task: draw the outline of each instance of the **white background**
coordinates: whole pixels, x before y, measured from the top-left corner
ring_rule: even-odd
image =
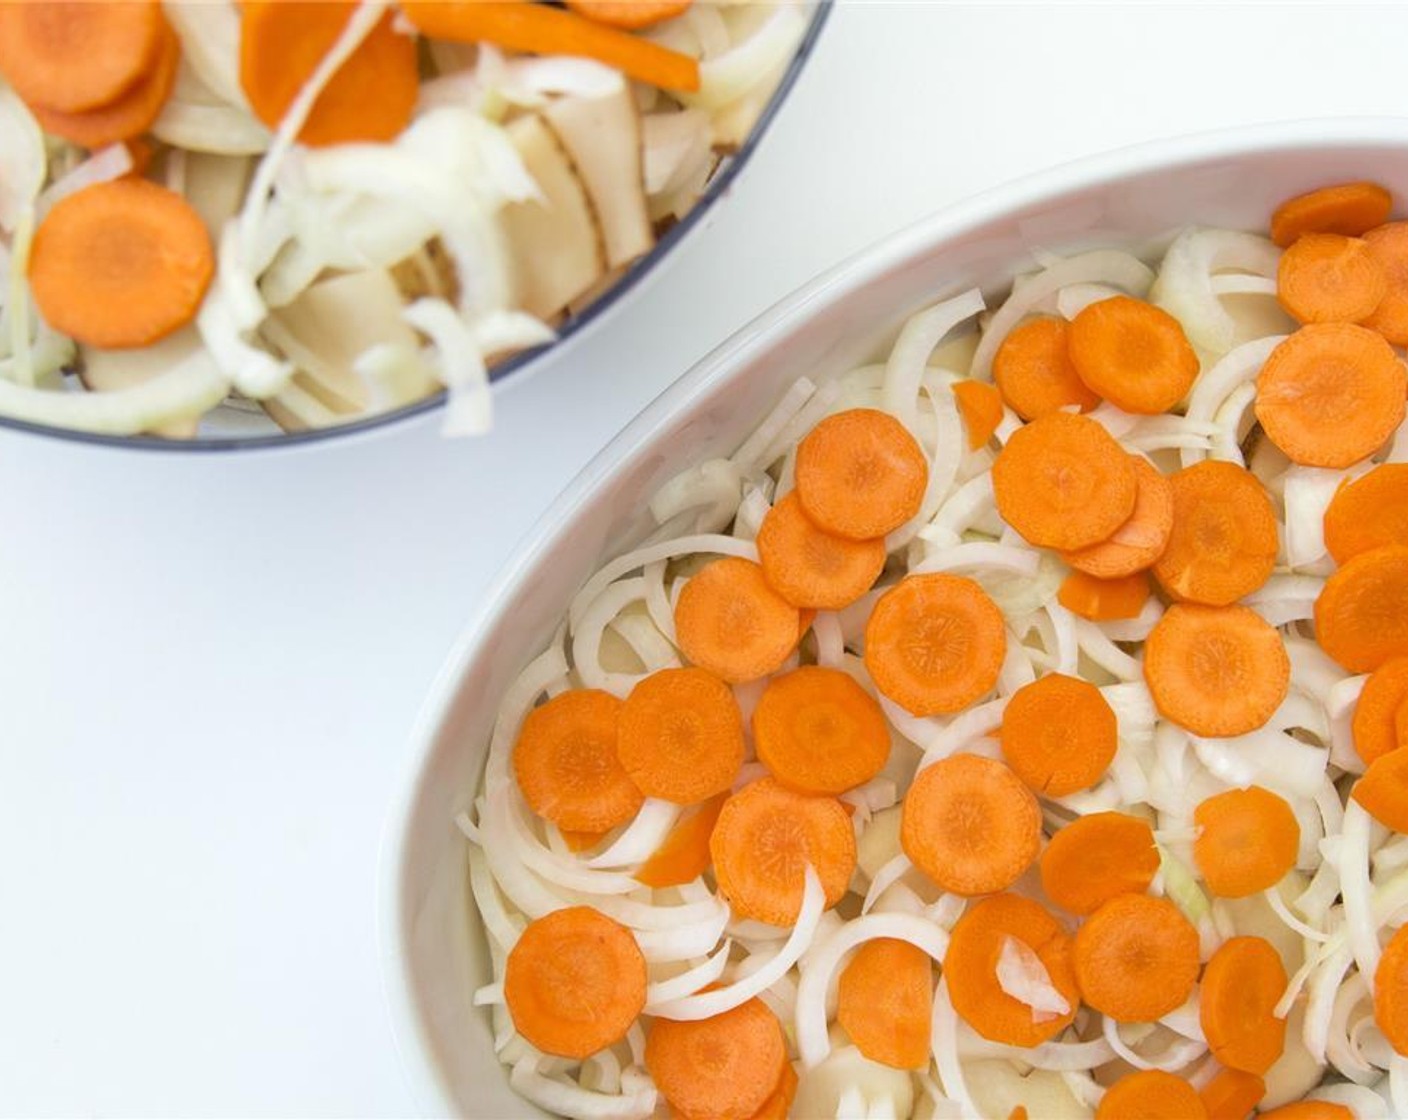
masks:
[[[0,434],[0,1114],[409,1116],[414,1110],[389,1034],[375,939],[376,861],[389,799],[410,765],[407,736],[421,699],[458,630],[530,521],[622,424],[715,343],[825,266],[938,207],[1029,170],[1134,141],[1223,125],[1335,114],[1408,114],[1408,5],[1100,5],[855,4],[836,11],[807,74],[725,203],[637,298],[562,356],[499,396],[495,434],[478,442],[443,443],[433,420],[296,453],[200,457],[123,454]]]

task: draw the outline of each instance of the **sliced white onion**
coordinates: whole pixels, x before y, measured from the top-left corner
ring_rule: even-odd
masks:
[[[725,941],[712,955],[699,965],[666,980],[654,982],[647,986],[644,1014],[653,1015],[657,1014],[656,1008],[697,992],[718,980],[726,969],[732,947],[732,941]]]
[[[1009,697],[1000,697],[971,707],[953,717],[931,742],[919,764],[919,770],[960,750],[1000,726]]]
[[[750,434],[731,458],[743,474],[750,475],[766,468],[773,461],[763,457],[770,447],[776,446],[777,439],[816,392],[818,387],[806,377],[801,377],[789,385],[782,398]]]
[[[1238,388],[1254,381],[1266,359],[1286,336],[1271,336],[1245,343],[1229,351],[1210,368],[1199,376],[1190,393],[1186,415],[1189,420],[1211,422],[1228,399]],[[1206,457],[1195,449],[1184,449],[1180,456],[1183,466],[1191,466]]]
[[[893,552],[913,541],[930,522],[953,485],[963,460],[963,451],[966,446],[964,429],[953,394],[945,388],[935,390],[926,377],[921,389],[932,408],[934,449],[928,465],[926,488],[918,512],[907,522],[886,536],[885,545],[887,552]]]
[[[468,854],[471,891],[479,915],[492,941],[502,950],[506,952],[514,946],[524,927],[523,920],[508,915],[484,853],[476,847],[470,847]]]
[[[1079,283],[1066,286],[1056,293],[1055,302],[1056,313],[1066,320],[1074,319],[1079,313],[1092,304],[1125,294],[1118,289],[1105,284],[1095,283]]]
[[[717,110],[743,97],[782,66],[793,52],[806,28],[807,16],[801,6],[782,4],[753,33],[723,54],[700,63],[700,86],[696,92],[675,94],[683,104],[708,110]]]
[[[706,534],[719,533],[734,519],[742,494],[742,473],[734,462],[728,459],[714,459],[703,462],[680,473],[660,487],[650,501],[649,508],[658,525],[688,510],[698,510],[693,532]]]
[[[963,533],[967,532],[980,517],[995,508],[995,500],[990,473],[985,472],[959,486],[940,506],[931,522],[920,533],[921,538],[941,548],[947,548],[958,544]]]
[[[1142,675],[1142,667],[1139,661],[1120,650],[1108,637],[1098,624],[1085,619],[1075,619],[1075,630],[1079,652],[1123,682],[1138,682]]]
[[[0,84],[0,229],[12,233],[16,230],[22,214],[34,206],[48,172],[48,163],[42,131],[26,105],[8,86]]]
[[[654,853],[662,844],[680,815],[681,806],[654,798],[647,798],[630,824],[604,852],[583,862],[587,868],[618,868],[640,863]]]
[[[941,977],[935,990],[931,1023],[931,1046],[940,1083],[946,1096],[959,1104],[965,1117],[978,1117],[980,1114],[970,1094],[964,1078],[962,1062],[958,1052],[959,1018],[949,996],[945,979]]]
[[[1280,731],[1263,728],[1245,735],[1222,739],[1191,738],[1199,760],[1218,778],[1230,785],[1241,787],[1257,784],[1294,798],[1312,798],[1320,787],[1328,760],[1328,751],[1308,744]]]
[[[1331,747],[1331,763],[1341,769],[1356,774],[1365,772],[1366,766],[1354,745],[1352,727],[1353,715],[1368,675],[1342,678],[1330,687],[1326,701],[1326,713],[1330,721]]]
[[[839,616],[833,611],[822,611],[816,615],[811,628],[817,643],[817,664],[829,668],[842,668],[845,661],[845,639]]]
[[[915,436],[919,436],[918,401],[929,357],[944,338],[959,325],[982,311],[986,307],[979,289],[971,289],[912,316],[905,323],[887,359],[882,397],[884,409],[899,418]]]
[[[1286,561],[1289,567],[1295,568],[1316,562],[1326,555],[1323,528],[1324,513],[1332,497],[1347,476],[1347,472],[1294,465],[1286,471],[1283,493]]]
[[[1303,1043],[1316,1062],[1323,1064],[1326,1060],[1327,1047],[1336,996],[1346,973],[1354,962],[1352,948],[1346,944],[1336,947],[1330,947],[1312,973],[1307,988],[1308,994],[1302,1036]]]
[[[574,1084],[545,1076],[538,1071],[539,1057],[529,1055],[514,1063],[510,1073],[510,1086],[528,1101],[551,1113],[576,1120],[644,1120],[655,1112],[658,1095],[654,1087],[647,1082],[631,1092],[611,1095],[591,1091]]]
[[[1372,819],[1357,801],[1351,799],[1346,806],[1338,861],[1341,891],[1350,946],[1361,973],[1367,976],[1374,976],[1380,957],[1377,927],[1371,901],[1369,873],[1370,840]]]
[[[929,553],[924,560],[910,568],[909,574],[918,574],[992,569],[1034,578],[1039,570],[1040,554],[1031,548],[1011,546],[988,542],[966,542]]]
[[[1125,1042],[1120,1034],[1120,1024],[1109,1016],[1102,1016],[1102,1036],[1116,1055],[1139,1070],[1158,1070],[1173,1072],[1182,1069],[1207,1050],[1207,1043],[1195,1039],[1181,1038],[1171,1044],[1160,1058],[1147,1058]]]
[[[59,201],[87,187],[119,178],[129,172],[133,165],[130,151],[125,143],[114,143],[99,149],[73,169],[45,189],[38,199],[37,210],[41,214]]]
[[[1305,938],[1318,943],[1324,943],[1330,941],[1331,935],[1306,923],[1291,912],[1277,887],[1272,887],[1265,890],[1263,894],[1271,908],[1282,922]]]
[[[1235,269],[1266,277],[1275,275],[1280,253],[1272,243],[1264,238],[1239,231],[1191,228],[1179,236],[1168,249],[1160,266],[1158,278],[1150,293],[1151,300],[1179,320],[1192,342],[1215,354],[1223,354],[1232,348],[1236,337],[1236,322],[1220,302],[1211,282],[1213,272]]]
[[[868,914],[878,901],[890,887],[904,877],[913,866],[907,856],[902,852],[890,859],[878,869],[872,878],[861,907],[861,916]]]
[[[1049,1022],[1070,1012],[1069,1002],[1052,984],[1049,972],[1039,956],[1025,942],[1007,935],[1003,940],[996,966],[996,977],[1000,988],[1005,994],[1030,1008],[1033,1023]]]

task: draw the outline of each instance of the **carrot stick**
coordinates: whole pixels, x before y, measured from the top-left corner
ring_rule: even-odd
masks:
[[[993,385],[969,379],[956,382],[952,388],[959,410],[968,432],[969,450],[975,450],[984,446],[990,441],[1003,417],[1003,401],[1000,393]]]
[[[1270,226],[1271,239],[1284,249],[1306,233],[1334,233],[1346,236],[1359,236],[1387,221],[1392,207],[1392,198],[1388,190],[1379,184],[1361,181],[1341,184],[1312,191],[1288,200],[1280,205],[1272,215]]]
[[[1151,826],[1140,818],[1117,812],[1103,812],[1080,817],[1057,831],[1040,856],[1040,874],[1043,892],[1056,905],[1073,914],[1085,916],[1119,894],[1145,892],[1160,868],[1160,859]]]
[[[1290,663],[1278,631],[1250,609],[1242,606],[1213,607],[1180,603],[1168,608],[1145,642],[1144,676],[1159,713],[1196,735],[1221,737],[1245,734],[1264,725],[1284,699],[1290,680]]]
[[[1376,759],[1354,785],[1351,796],[1376,820],[1397,832],[1408,831],[1408,753],[1398,750],[1393,750]]]
[[[28,272],[32,294],[46,321],[59,331],[89,345],[111,349],[147,346],[181,328],[194,319],[214,272],[214,253],[206,228],[197,212],[179,195],[144,179],[122,179],[89,186],[57,202],[39,224],[32,246]]]
[[[628,30],[638,30],[683,15],[689,8],[693,0],[567,0],[568,8],[580,15],[599,23]]]
[[[1364,327],[1342,323],[1316,323],[1302,327],[1274,348],[1258,375],[1255,414],[1271,442],[1297,464],[1338,469],[1347,467],[1375,453],[1397,429],[1404,417],[1408,378],[1402,362],[1381,335]]]
[[[1365,240],[1334,234],[1306,234],[1282,253],[1277,272],[1277,297],[1283,309],[1300,323],[1360,323],[1372,315],[1389,290],[1385,271]]]
[[[901,846],[911,861],[942,889],[968,897],[1003,890],[1017,880],[1036,860],[1041,840],[1041,811],[1034,795],[1005,763],[970,754],[956,754],[921,769],[904,797],[900,832]]]
[[[1099,578],[1077,570],[1067,576],[1058,590],[1058,602],[1078,616],[1094,621],[1135,618],[1139,615],[1150,595],[1149,579],[1144,572],[1108,579]]]
[[[1000,743],[1005,761],[1029,788],[1047,797],[1063,797],[1096,784],[1107,770],[1119,744],[1116,715],[1097,687],[1086,681],[1054,672],[1020,688],[1011,696],[1000,727]]]
[[[633,877],[646,886],[658,889],[691,882],[703,874],[710,866],[710,841],[713,830],[726,799],[726,795],[720,794],[689,811],[674,827],[657,850],[638,868]]]
[[[915,715],[930,715],[958,711],[993,689],[1006,653],[1006,628],[1001,612],[977,583],[964,577],[937,573],[908,576],[879,598],[866,625],[864,657],[866,668],[881,693]]]
[[[622,1040],[645,1006],[647,964],[630,930],[589,907],[579,906],[555,911],[531,922],[507,956],[504,979],[504,998],[518,1032],[534,1046],[547,1053],[575,1059],[582,1059]]]
[[[756,541],[764,574],[777,593],[795,606],[833,610],[843,609],[868,591],[883,570],[887,556],[883,538],[858,541],[830,533],[813,523],[805,513],[796,490],[783,497],[764,517]]]
[[[1105,902],[1082,924],[1075,937],[1074,963],[1078,986],[1087,1004],[1119,1022],[1152,1022],[1185,1003],[1193,989],[1199,973],[1199,934],[1171,901],[1144,895],[1124,894]]]
[[[771,588],[760,565],[740,558],[726,557],[713,561],[686,582],[675,607],[676,637],[681,650],[694,664],[733,684],[763,677],[776,670],[794,650],[803,632],[797,610]]]
[[[1130,517],[1106,540],[1083,549],[1063,551],[1062,558],[1069,566],[1094,577],[1107,580],[1128,576],[1151,567],[1166,549],[1173,526],[1174,504],[1171,483],[1143,457],[1133,456],[1137,487],[1135,503]]]
[[[1327,507],[1323,521],[1324,538],[1328,551],[1337,563],[1343,565],[1358,554],[1383,545],[1408,545],[1408,464],[1387,463],[1375,467],[1359,478],[1340,487]]]
[[[1384,663],[1369,676],[1358,699],[1352,718],[1351,729],[1356,752],[1366,764],[1371,764],[1384,755],[1406,744],[1398,735],[1398,713],[1408,707],[1408,657],[1398,657]]]
[[[799,914],[804,887],[804,867],[810,863],[821,882],[827,906],[834,906],[845,894],[856,863],[856,839],[848,814],[835,798],[805,796],[786,789],[769,777],[749,784],[728,799],[713,830],[710,846],[719,891],[737,915],[777,925],[791,925]]]
[[[1408,222],[1392,222],[1370,230],[1363,235],[1369,251],[1383,269],[1387,286],[1385,296],[1371,315],[1363,320],[1363,325],[1379,333],[1395,346],[1408,346]]]
[[[319,96],[297,139],[310,146],[393,140],[409,123],[420,90],[414,37],[395,31],[393,17],[389,12],[344,62]],[[257,118],[275,129],[300,91],[339,38],[358,5],[352,0],[246,0],[241,4],[240,83]]]
[[[618,719],[622,702],[603,690],[579,689],[562,693],[530,712],[522,724],[513,751],[513,766],[519,787],[530,808],[539,816],[571,831],[603,832],[634,818],[644,799],[617,757]]]
[[[1277,518],[1269,494],[1254,474],[1235,463],[1209,460],[1176,472],[1169,479],[1173,509],[1172,526],[1167,545],[1151,570],[1168,595],[1178,600],[1220,606],[1230,604],[1262,586],[1273,572],[1278,548]]]
[[[927,1068],[929,1061],[933,981],[931,960],[926,953],[906,941],[883,938],[865,942],[846,966],[839,979],[836,1019],[863,1055],[869,1059],[898,1069]]]
[[[489,42],[506,49],[543,54],[571,55],[596,59],[642,82],[669,90],[696,91],[701,83],[696,59],[570,12],[537,4],[492,2],[488,0],[402,0],[401,9],[412,24],[429,37],[460,42]]]
[[[1159,1070],[1144,1070],[1127,1074],[1106,1091],[1095,1111],[1095,1120],[1208,1120],[1207,1110],[1197,1091],[1184,1078]]]
[[[993,378],[1006,404],[1025,420],[1032,420],[1049,413],[1075,406],[1082,412],[1088,412],[1098,406],[1101,399],[1082,382],[1070,360],[1068,345],[1069,328],[1065,320],[1047,317],[1029,320],[1010,332],[999,347],[993,359]]]
[[[873,409],[855,409],[831,415],[817,424],[798,445],[795,470],[796,489],[804,511],[814,523],[833,534],[858,540],[882,537],[918,514],[927,484],[928,464],[917,441],[893,415]]]
[[[890,733],[884,714],[875,699],[844,671],[817,666],[805,666],[770,680],[752,713],[752,731],[758,758],[782,784],[799,793],[836,795],[867,782],[882,770],[890,755]]]
[[[1200,984],[1200,1023],[1213,1054],[1226,1067],[1264,1076],[1285,1050],[1286,1019],[1276,1017],[1275,1010],[1289,983],[1279,952],[1261,937],[1239,936],[1224,942],[1208,961]]]
[[[619,710],[617,750],[620,762],[642,795],[686,805],[697,803],[729,790],[742,764],[745,752],[742,717],[730,686],[704,670],[690,667],[659,670],[637,683]]]
[[[1266,1093],[1265,1081],[1260,1076],[1235,1069],[1224,1069],[1214,1076],[1203,1088],[1199,1094],[1208,1113],[1208,1120],[1246,1120]]]
[[[1408,655],[1408,547],[1385,546],[1362,553],[1349,560],[1328,578],[1315,604],[1315,628],[1320,647],[1332,658],[1353,673],[1371,672],[1392,658]]]
[[[1194,858],[1210,892],[1224,898],[1241,898],[1273,887],[1296,865],[1300,836],[1299,822],[1289,804],[1277,794],[1256,785],[1243,789],[1235,789],[1204,799],[1194,810],[1194,822],[1200,832],[1193,845]]]
[[[1408,926],[1400,926],[1385,948],[1375,972],[1373,989],[1375,1022],[1398,1054],[1408,1053]]]
[[[1119,296],[1088,305],[1069,323],[1069,353],[1076,372],[1089,389],[1127,412],[1149,414],[1164,413],[1184,398],[1199,372],[1199,361],[1179,322],[1166,312],[1145,301]]]
[[[759,1110],[778,1086],[781,1069],[787,1059],[783,1028],[777,1017],[761,1000],[754,998],[724,1013],[696,1021],[654,1020],[646,1039],[645,1064],[660,1093],[675,1111],[686,1115],[716,1117],[720,1120],[746,1120]]]
[[[1033,545],[1068,550],[1081,549],[1107,539],[1128,520],[1134,509],[1138,483],[1132,459],[1095,419],[1056,411],[1036,419],[1013,434],[993,464],[992,479],[998,510],[1004,520]]]

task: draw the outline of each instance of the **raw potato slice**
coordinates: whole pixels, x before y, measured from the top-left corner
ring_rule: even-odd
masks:
[[[204,346],[195,327],[189,326],[148,347],[132,349],[110,350],[80,346],[80,378],[86,388],[95,392],[110,392],[129,388],[149,381],[178,363],[190,360],[199,360],[208,365],[211,372],[217,372],[214,362],[204,351]],[[186,419],[175,420],[154,429],[155,434],[174,439],[190,439],[196,435],[200,417],[194,416]]]
[[[187,152],[185,156],[185,197],[200,216],[217,246],[225,223],[238,212],[243,202],[253,162],[248,156],[234,156],[200,152]]]
[[[606,269],[600,234],[581,178],[559,140],[540,116],[530,114],[510,124],[507,130],[526,168],[541,189],[545,202],[530,200],[505,206],[500,216],[509,249],[516,293],[515,303],[530,314],[549,321],[596,282]]]

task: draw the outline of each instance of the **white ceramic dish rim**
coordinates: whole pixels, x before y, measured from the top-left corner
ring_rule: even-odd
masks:
[[[512,607],[515,591],[547,558],[548,549],[575,511],[619,478],[645,443],[668,421],[689,411],[691,402],[777,343],[778,339],[879,277],[1004,214],[1160,168],[1171,171],[1217,159],[1307,149],[1408,149],[1408,117],[1309,118],[1239,127],[1154,140],[1073,161],[998,186],[938,212],[892,234],[813,279],[748,323],[661,393],[583,468],[519,543],[513,559],[499,572],[483,603],[467,625],[433,683],[413,729],[407,775],[397,792],[381,838],[378,875],[378,946],[397,1048],[415,1098],[435,1114],[452,1114],[456,1108],[435,1062],[409,979],[402,889],[407,840],[434,742],[482,645]]]

